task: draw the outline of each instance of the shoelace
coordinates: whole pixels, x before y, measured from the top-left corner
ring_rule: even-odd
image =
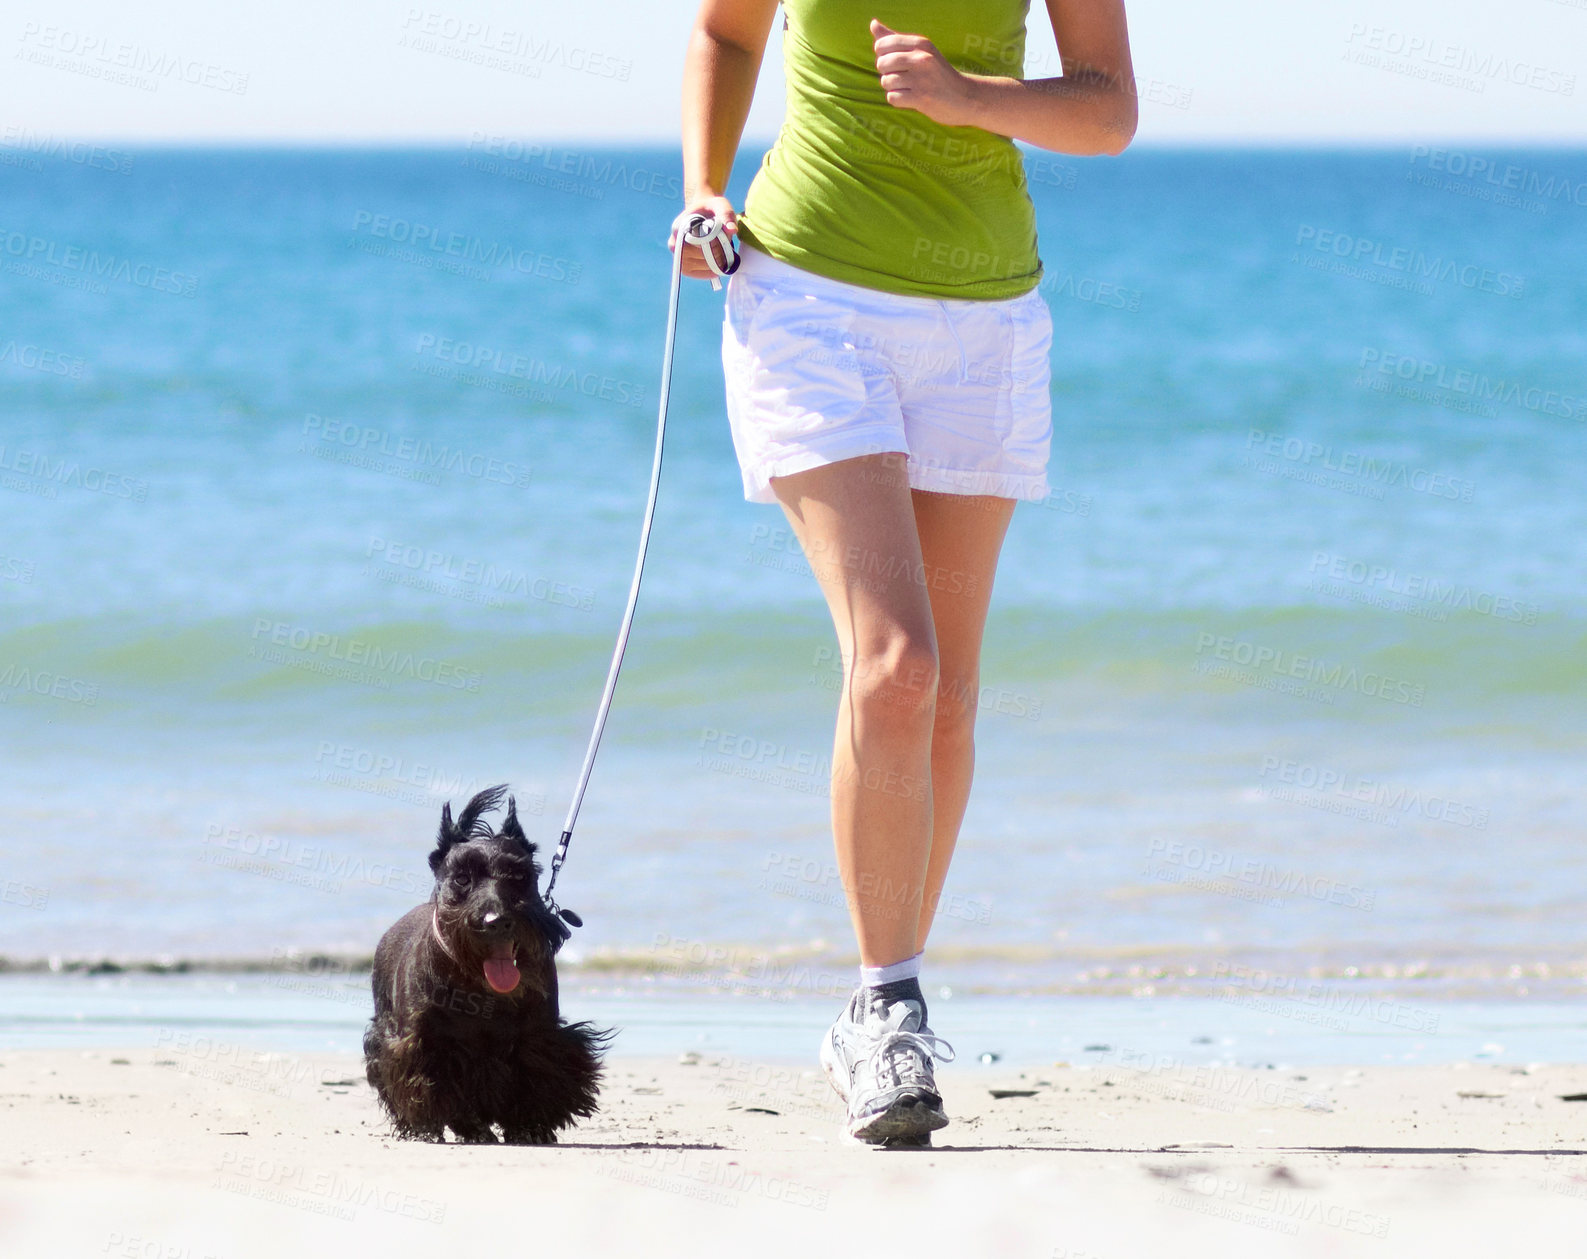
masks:
[[[914,1032],[895,1030],[884,1035],[872,1051],[868,1063],[872,1078],[880,1082],[885,1068],[891,1078],[891,1088],[916,1083],[920,1070],[914,1066],[915,1058],[910,1054],[911,1080],[904,1080],[898,1066],[898,1049],[912,1050],[923,1057],[930,1057],[942,1062],[953,1062],[956,1053],[950,1043],[928,1031]]]

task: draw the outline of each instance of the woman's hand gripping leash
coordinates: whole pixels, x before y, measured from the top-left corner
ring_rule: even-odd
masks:
[[[740,259],[737,249],[737,219],[730,203],[724,198],[713,198],[685,211],[673,222],[668,245],[674,254],[676,271],[690,278],[710,279],[714,290],[721,291],[722,279],[731,275],[738,269]],[[698,253],[680,246],[692,244],[698,248]]]
[[[659,489],[671,379],[681,274],[711,278],[714,289],[721,290],[721,279],[735,273],[741,260],[735,245],[736,220],[724,199],[715,199],[725,213],[717,216],[715,204],[687,211],[674,221],[668,243],[674,254],[672,269],[653,468],[633,578],[605,687],[598,706],[595,722],[561,836],[549,867],[543,901],[549,911],[571,927],[583,926],[579,915],[558,905],[552,894],[566,857],[613,699],[636,608]],[[688,243],[699,247],[699,255],[681,246]]]

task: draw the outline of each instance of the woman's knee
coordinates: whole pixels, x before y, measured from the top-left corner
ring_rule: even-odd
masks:
[[[847,679],[851,705],[871,723],[909,725],[929,725],[934,717],[940,683],[940,667],[936,644],[927,636],[900,631],[867,651],[857,653],[849,666]]]

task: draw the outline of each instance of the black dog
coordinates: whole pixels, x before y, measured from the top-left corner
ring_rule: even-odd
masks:
[[[449,805],[444,806],[437,847],[428,860],[437,880],[433,899],[406,914],[386,932],[376,951],[372,978],[375,1014],[364,1040],[367,1076],[401,1137],[442,1141],[448,1127],[461,1142],[496,1142],[495,1125],[508,1144],[555,1142],[557,1130],[596,1111],[601,1052],[609,1036],[584,1023],[566,1024],[560,1017],[554,956],[570,932],[540,899],[535,849],[521,829],[511,797],[499,832],[480,817],[498,806],[507,788],[500,786],[475,794],[454,824]]]

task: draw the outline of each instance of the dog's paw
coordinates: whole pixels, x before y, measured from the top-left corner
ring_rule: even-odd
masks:
[[[554,1130],[525,1130],[504,1131],[504,1144],[515,1145],[545,1145],[557,1143],[557,1136]]]

